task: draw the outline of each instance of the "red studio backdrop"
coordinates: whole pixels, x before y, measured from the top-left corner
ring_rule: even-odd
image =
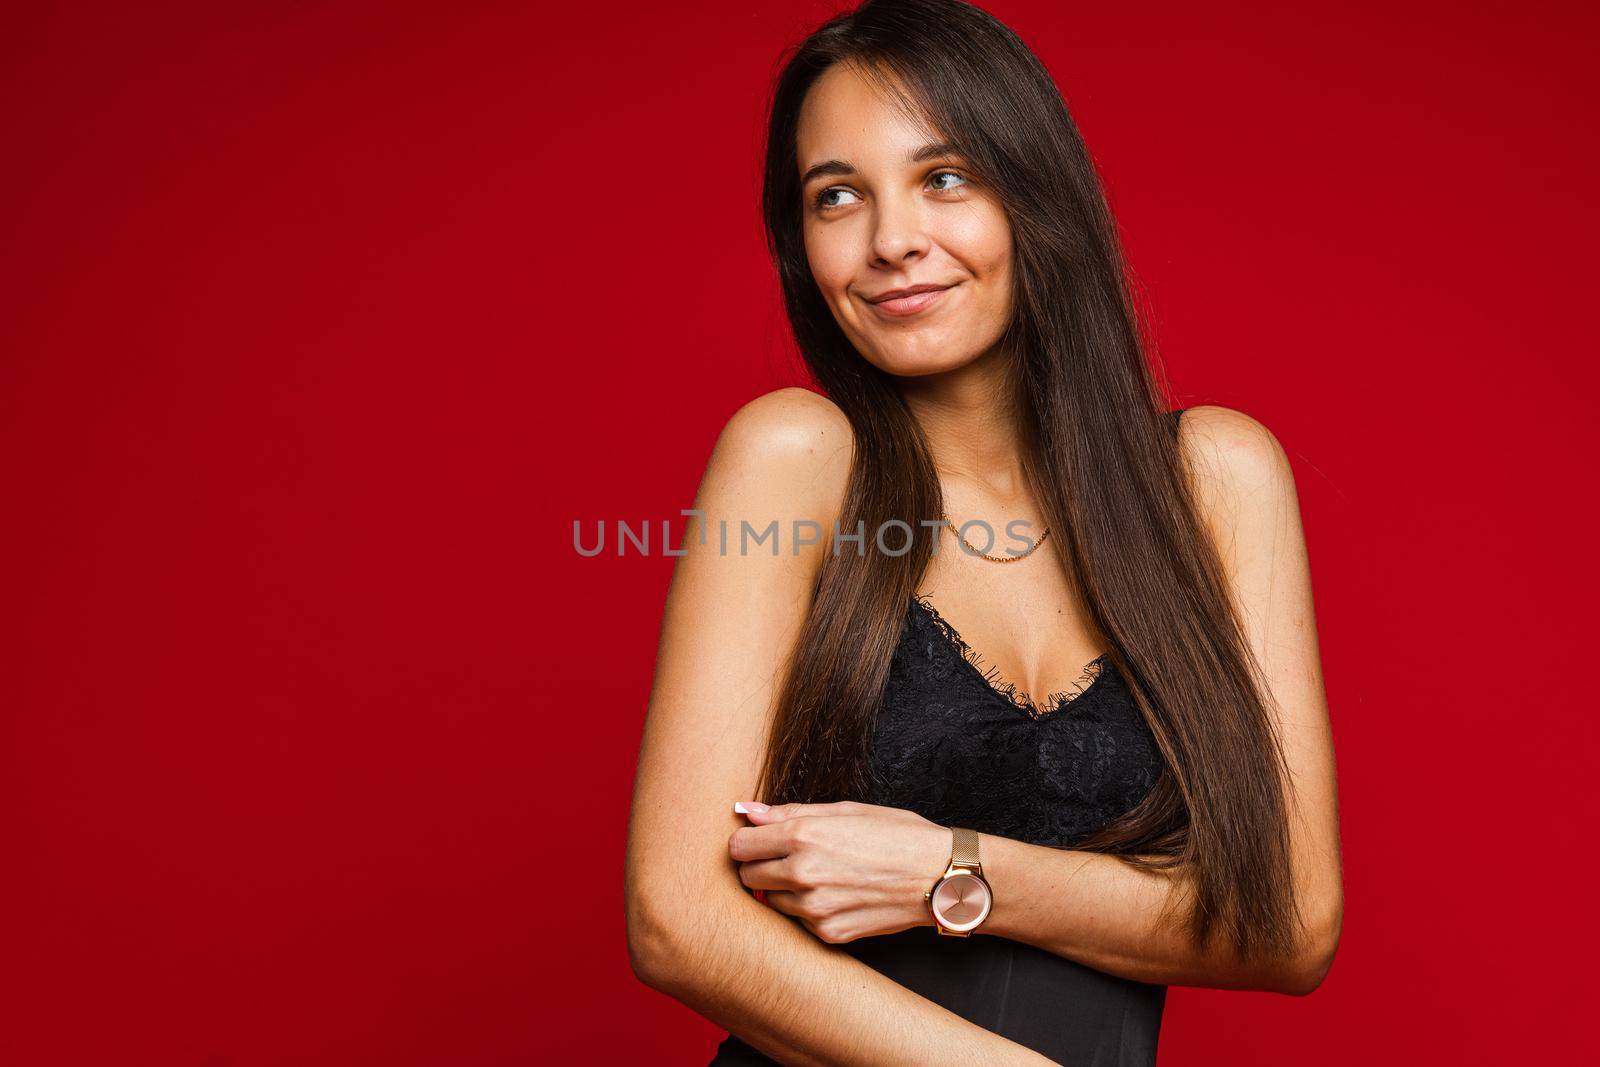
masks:
[[[722,1031],[631,974],[624,935],[622,871],[628,808],[671,558],[576,554],[572,521],[662,521],[690,504],[716,432],[741,403],[799,378],[755,211],[762,108],[780,50],[837,7],[768,3],[11,5],[0,17],[5,239],[0,244],[0,486],[5,635],[0,647],[0,910],[8,987],[0,1001],[0,1063],[27,1065],[705,1063]],[[1596,151],[1595,7],[1573,3],[1087,4],[997,1],[991,6],[1053,71],[1099,164],[1145,291],[1175,405],[1226,404],[1264,421],[1293,457],[1312,560],[1341,795],[1347,909],[1340,957],[1314,996],[1173,988],[1161,1035],[1163,1064],[1595,1063],[1594,787]]]

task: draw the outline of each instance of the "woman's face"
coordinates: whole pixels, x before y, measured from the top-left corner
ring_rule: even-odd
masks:
[[[803,102],[797,134],[805,247],[813,277],[844,333],[869,362],[895,375],[924,375],[957,368],[991,351],[1003,333],[1011,315],[1012,245],[1010,224],[998,201],[970,177],[964,160],[937,147],[859,74],[839,63],[819,77]],[[942,287],[939,291],[902,299],[882,299],[893,291],[926,285]]]

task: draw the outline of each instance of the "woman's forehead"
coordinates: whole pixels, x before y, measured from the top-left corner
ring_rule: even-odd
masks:
[[[801,174],[816,164],[830,160],[845,160],[859,167],[879,163],[900,164],[925,144],[944,140],[919,112],[911,112],[914,102],[894,94],[848,65],[838,63],[816,80],[803,103],[796,128],[797,152]]]

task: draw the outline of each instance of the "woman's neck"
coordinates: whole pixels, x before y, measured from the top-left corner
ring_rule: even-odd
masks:
[[[903,379],[900,385],[908,406],[918,420],[932,450],[935,467],[942,479],[982,492],[1002,503],[1029,495],[1021,459],[1021,434],[1005,361],[997,354],[986,356],[948,372]]]

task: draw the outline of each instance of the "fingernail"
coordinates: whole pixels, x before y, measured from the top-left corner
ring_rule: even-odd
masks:
[[[761,803],[752,801],[750,802],[736,802],[734,806],[734,810],[739,813],[761,813],[769,810],[768,805]]]

